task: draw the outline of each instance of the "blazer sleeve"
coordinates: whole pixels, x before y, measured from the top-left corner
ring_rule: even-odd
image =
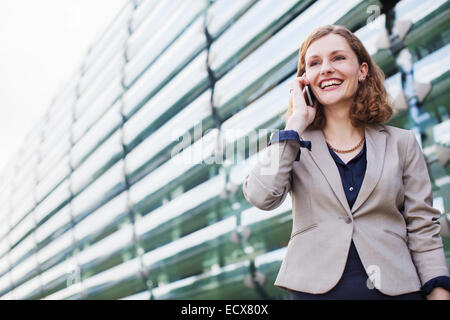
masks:
[[[424,156],[413,132],[410,130],[408,138],[406,155],[403,172],[404,200],[403,214],[405,218],[408,236],[408,245],[422,285],[434,278],[440,276],[449,276],[449,272],[446,262],[442,240],[440,234],[440,211],[432,207],[432,190],[431,183]]]
[[[291,171],[295,160],[299,152],[300,146],[295,140],[286,140],[271,144],[258,154],[258,160],[256,164],[250,171],[246,177],[243,184],[243,194],[248,201],[256,207],[262,210],[273,210],[282,204],[291,188]]]

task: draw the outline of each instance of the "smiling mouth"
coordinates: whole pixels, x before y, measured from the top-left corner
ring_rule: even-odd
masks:
[[[340,87],[344,81],[338,81],[334,80],[332,81],[324,81],[324,82],[320,84],[320,89],[324,91],[330,91],[336,89]]]

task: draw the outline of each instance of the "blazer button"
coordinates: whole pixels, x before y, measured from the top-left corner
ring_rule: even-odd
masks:
[[[348,224],[352,223],[352,219],[350,217],[346,217],[345,222]]]

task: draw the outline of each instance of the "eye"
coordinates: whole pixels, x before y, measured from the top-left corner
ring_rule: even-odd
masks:
[[[311,67],[317,64],[319,62],[315,61],[311,61],[313,62],[310,62],[309,66]]]
[[[345,57],[343,56],[337,56],[336,55],[335,60],[345,60]]]

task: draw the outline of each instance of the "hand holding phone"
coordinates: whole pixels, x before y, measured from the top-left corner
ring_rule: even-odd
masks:
[[[303,92],[305,100],[307,105],[313,107],[315,106],[315,103],[316,99],[309,85],[305,85],[303,89]]]
[[[313,93],[311,89],[309,80],[307,79],[305,73],[300,77],[296,77],[290,84],[290,88],[292,109],[291,110],[292,112],[286,122],[286,129],[290,129],[298,131],[300,135],[313,121],[315,117],[316,111],[317,100]]]

